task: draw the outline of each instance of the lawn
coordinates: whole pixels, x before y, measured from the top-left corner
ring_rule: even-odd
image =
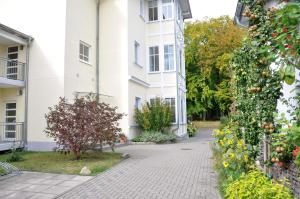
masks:
[[[193,121],[192,123],[198,128],[219,128],[220,124],[220,121]]]
[[[17,152],[22,156],[23,160],[19,162],[14,162],[10,164],[12,164],[21,170],[30,171],[42,172],[64,174],[79,174],[82,168],[86,166],[92,171],[91,175],[95,175],[98,173],[102,172],[118,163],[122,160],[122,155],[118,153],[114,153],[112,152],[108,153],[104,153],[96,152],[86,153],[82,156],[80,160],[76,160],[72,154],[67,155],[56,152],[33,152],[27,151],[25,152]],[[0,161],[6,161],[8,154],[2,154],[0,157]],[[1,169],[0,172],[1,175]]]

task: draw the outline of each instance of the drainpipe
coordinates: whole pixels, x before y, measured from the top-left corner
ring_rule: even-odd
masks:
[[[174,132],[175,132],[179,130],[180,129],[179,120],[180,116],[179,115],[179,89],[178,72],[178,67],[177,58],[176,61],[176,91],[177,97],[176,101],[177,105],[176,103],[177,107],[176,105],[177,111],[177,123],[176,121],[177,127],[171,131]],[[175,51],[177,55],[177,35],[176,31],[177,19],[178,16],[174,14],[174,28],[175,44]],[[176,9],[176,5],[174,3],[174,13],[178,13]],[[177,1],[179,7],[179,1]]]
[[[24,124],[24,128],[23,126],[24,132],[24,142],[26,146],[28,143],[28,103],[29,105],[28,101],[29,83],[28,84],[29,78],[29,61],[30,49],[30,45],[33,39],[31,38],[29,38],[26,47],[26,65],[24,79],[25,77],[25,107]]]
[[[97,13],[96,16],[96,99],[99,103],[100,89],[100,76],[99,74],[100,70],[99,56],[100,41],[99,43],[100,23],[99,25],[100,21],[100,0],[97,0],[96,13]]]

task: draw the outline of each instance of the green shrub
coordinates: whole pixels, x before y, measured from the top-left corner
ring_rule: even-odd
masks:
[[[176,142],[176,136],[174,134],[168,133],[165,134],[160,132],[146,132],[138,136],[131,140],[134,142],[148,142],[161,143],[172,142]]]
[[[259,171],[254,170],[245,175],[242,176],[237,180],[230,184],[229,185],[226,190],[226,195],[225,195],[227,199],[292,199],[292,196],[287,188],[283,185],[276,183],[274,183]]]
[[[187,129],[187,130],[189,137],[194,137],[196,134],[197,129],[196,128],[192,123],[188,124]]]
[[[20,154],[16,149],[12,149],[11,153],[9,155],[6,160],[8,162],[19,162],[23,160],[23,158]]]
[[[0,176],[6,175],[7,174],[5,170],[1,167],[0,168]]]
[[[146,132],[149,131],[159,132],[163,132],[171,126],[172,114],[170,106],[170,104],[163,100],[159,98],[156,98],[153,102],[149,103],[148,102],[142,106],[142,109],[136,109],[135,112],[135,118],[136,122],[142,131]]]
[[[222,129],[227,126],[229,125],[230,121],[231,121],[229,117],[225,116],[221,116],[223,117],[220,117],[220,128]]]

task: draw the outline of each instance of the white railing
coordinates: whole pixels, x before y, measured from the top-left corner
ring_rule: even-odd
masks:
[[[14,60],[10,60],[6,58],[0,57],[0,77],[4,77],[8,79],[17,80],[22,80],[23,82],[24,78],[25,66],[27,64]]]
[[[7,142],[22,142],[22,144],[25,140],[25,134],[24,127],[24,123],[0,123],[0,143]]]

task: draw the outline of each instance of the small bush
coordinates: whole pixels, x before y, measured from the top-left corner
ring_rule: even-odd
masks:
[[[136,109],[135,114],[135,118],[136,122],[142,131],[146,132],[150,131],[157,132],[163,132],[168,129],[171,125],[172,115],[170,104],[163,100],[164,99],[157,98],[151,103],[147,103],[143,105],[141,111],[140,109]]]
[[[6,160],[8,162],[19,162],[23,160],[23,157],[18,153],[16,149],[12,149],[11,153],[9,155]]]
[[[189,137],[194,137],[196,134],[197,128],[196,130],[195,124],[194,126],[192,123],[188,124],[187,129],[187,130]]]
[[[173,134],[167,133],[169,134],[164,134],[160,132],[146,132],[136,137],[131,141],[136,142],[148,142],[161,143],[172,142],[176,142],[176,136]]]
[[[0,176],[6,175],[7,173],[1,166],[0,169]]]
[[[237,180],[230,184],[229,185],[226,190],[226,198],[229,199],[259,199],[257,198],[266,199],[271,199],[275,198],[282,199],[291,199],[293,198],[288,189],[283,185],[276,183],[274,183],[260,172],[258,171],[251,171],[251,172],[245,175],[244,175]]]

